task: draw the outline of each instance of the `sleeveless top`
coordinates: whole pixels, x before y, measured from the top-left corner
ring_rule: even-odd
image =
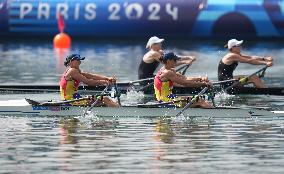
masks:
[[[238,62],[236,62],[236,61],[231,64],[232,65],[227,65],[223,63],[222,58],[220,62],[219,61],[218,70],[218,80],[221,81],[226,80],[233,79],[233,72],[236,68],[238,66]]]
[[[145,61],[142,59],[139,66],[138,73],[138,78],[141,79],[152,78],[154,75],[154,73],[157,68],[159,64],[159,62],[155,60],[154,62],[150,63],[143,62]]]
[[[160,77],[162,72],[161,69],[160,69],[154,79],[154,87],[156,99],[160,102],[167,102],[171,101],[174,97],[174,95],[172,93],[173,86],[173,82],[171,80],[163,81],[162,81]]]
[[[66,74],[69,69],[67,69],[63,74],[61,77],[60,84],[60,89],[61,99],[64,100],[71,100],[76,98],[80,98],[80,95],[77,93],[80,82],[81,81],[73,79],[71,80],[66,80]]]

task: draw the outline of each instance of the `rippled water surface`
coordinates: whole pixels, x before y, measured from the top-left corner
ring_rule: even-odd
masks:
[[[18,173],[22,171],[38,173],[68,172],[79,173],[120,173],[228,173],[283,173],[284,149],[284,122],[283,118],[271,118],[225,119],[195,119],[187,121],[178,122],[160,119],[151,120],[139,118],[112,120],[102,120],[95,118],[90,119],[60,118],[5,117],[1,116],[0,131],[1,135],[0,152],[1,156],[0,161],[2,171],[8,171],[12,173]]]
[[[41,117],[10,116],[0,115],[0,173],[237,173],[247,173],[251,174],[266,173],[284,173],[284,115],[279,117],[223,118],[204,118],[180,119],[158,118],[154,119],[142,118],[127,118],[105,119],[94,116],[90,117],[65,118],[59,117]],[[16,41],[0,41],[0,84],[57,84],[60,76],[64,70],[63,63],[65,53],[55,51],[49,41],[35,41],[27,42],[19,40]],[[121,41],[78,41],[74,40],[73,46],[69,52],[79,52],[82,56],[86,56],[86,60],[82,62],[82,69],[107,75],[116,75],[120,81],[136,80],[138,64],[144,53],[145,40]],[[166,40],[165,45],[166,50],[172,50],[179,54],[194,54],[197,58],[197,62],[188,70],[187,75],[208,75],[209,79],[216,80],[218,60],[226,53],[223,42],[201,41],[197,42],[182,40]],[[283,42],[247,42],[243,45],[245,54],[270,55],[274,58],[274,67],[267,70],[264,80],[268,86],[284,86],[284,46]],[[215,100],[220,104],[268,106],[276,110],[284,110],[284,96],[268,96],[264,95],[254,96],[229,96],[221,94]],[[26,97],[39,100],[59,99],[59,93],[26,94],[1,93],[0,100],[22,99]],[[136,102],[144,97],[136,93],[130,93],[122,96],[122,103]],[[240,65],[236,74],[248,74],[256,71],[260,67],[249,65]]]

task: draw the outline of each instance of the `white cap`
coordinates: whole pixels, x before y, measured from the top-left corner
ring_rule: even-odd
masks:
[[[235,39],[230,39],[232,40],[229,40],[227,44],[228,48],[229,49],[233,48],[235,46],[240,46],[243,42],[243,40],[239,41]]]
[[[147,43],[146,48],[150,48],[153,44],[160,43],[164,41],[164,39],[161,39],[155,36],[154,36],[150,38]]]

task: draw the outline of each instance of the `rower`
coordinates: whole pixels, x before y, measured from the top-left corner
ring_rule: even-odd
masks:
[[[243,40],[239,41],[235,39],[232,39],[228,41],[227,45],[224,47],[228,47],[229,53],[228,53],[220,60],[218,68],[218,80],[221,81],[232,79],[237,79],[237,80],[243,77],[243,75],[235,76],[233,76],[233,72],[236,68],[237,67],[239,62],[244,63],[246,63],[256,65],[265,65],[269,67],[273,65],[273,61],[272,57],[268,57],[252,56],[241,54],[241,46],[243,42]],[[252,82],[256,88],[261,88],[265,87],[263,83],[260,78],[256,75],[255,75],[250,78],[248,82]],[[233,80],[232,82],[228,82],[223,84],[222,87],[225,88],[233,84]]]
[[[164,52],[162,49],[162,43],[164,40],[165,39],[161,39],[155,36],[152,36],[148,41],[146,47],[146,48],[150,50],[144,55],[142,60],[141,60],[138,71],[138,77],[139,79],[143,79],[152,78],[155,71],[159,65],[161,57],[163,56]],[[191,64],[194,60],[195,62],[195,57],[191,56],[178,56],[178,60],[179,59],[176,64],[176,66],[178,66],[184,64]]]
[[[172,52],[168,53],[166,53],[161,60],[164,64],[164,65],[157,73],[154,79],[154,86],[156,99],[160,102],[164,102],[179,101],[188,98],[190,102],[190,97],[178,97],[173,94],[172,91],[174,84],[175,86],[194,87],[211,86],[211,83],[209,82],[207,77],[187,77],[177,72],[176,72],[174,68],[178,59],[178,57]],[[213,106],[212,105],[201,98],[199,98],[197,102],[192,105],[192,107],[212,108]],[[187,103],[179,103],[178,106],[182,107]]]
[[[113,77],[109,77],[97,74],[90,73],[86,72],[82,72],[79,67],[81,63],[81,61],[85,59],[85,57],[82,57],[78,54],[72,54],[68,56],[67,55],[64,65],[67,67],[65,71],[61,77],[60,83],[60,87],[61,99],[64,100],[71,100],[81,98],[80,94],[77,93],[80,82],[81,82],[90,86],[95,86],[100,85],[107,86],[111,84],[115,83],[116,79]],[[112,107],[115,107],[119,105],[113,101],[108,97],[104,95],[101,99],[101,102],[97,105],[104,105]],[[73,105],[89,105],[95,100],[90,98],[79,102],[75,102],[71,104]]]

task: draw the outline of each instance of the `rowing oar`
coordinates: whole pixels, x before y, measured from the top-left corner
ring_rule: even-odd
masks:
[[[212,82],[213,85],[216,85],[229,82],[239,81],[236,79],[230,79],[221,81]]]
[[[118,101],[119,106],[121,106],[120,93],[117,86],[117,85],[116,81],[114,85],[115,86],[115,90],[117,99]]]
[[[91,112],[92,108],[94,108],[104,94],[107,90],[109,86],[110,85],[106,86],[106,87],[102,92],[97,98],[95,101],[84,114],[84,116],[85,116]]]
[[[186,75],[185,74],[187,70],[190,66],[192,64],[187,64],[184,69],[181,73],[182,75]]]
[[[185,104],[187,105],[175,116],[178,117],[180,115],[188,108],[197,101],[199,97],[205,93],[207,91],[208,87],[207,87],[203,88],[203,90],[199,93],[197,94],[199,95],[194,96],[189,103]]]
[[[266,66],[257,71],[246,77],[241,78],[237,81],[235,82],[230,86],[224,89],[224,91],[227,91],[232,88],[240,84],[242,85],[246,84],[251,77],[265,70],[268,66]]]
[[[129,84],[133,84],[147,81],[150,81],[154,79],[154,77],[150,77],[152,78],[139,79],[139,80],[130,81]],[[190,64],[185,64],[187,65],[182,66],[175,71],[179,71],[183,69]]]
[[[178,71],[182,71],[180,70],[184,69],[182,73],[184,72],[185,73],[187,69],[188,69],[191,64],[186,64],[182,66],[179,68],[175,70]],[[183,73],[183,75],[184,75],[184,74]]]
[[[176,71],[180,71],[180,70],[184,69],[182,73],[181,73],[183,76],[191,64],[187,64],[177,69]],[[155,83],[153,82],[152,82],[148,84],[147,85],[140,88],[134,91],[144,91],[144,89],[148,88],[148,87],[153,85]]]

